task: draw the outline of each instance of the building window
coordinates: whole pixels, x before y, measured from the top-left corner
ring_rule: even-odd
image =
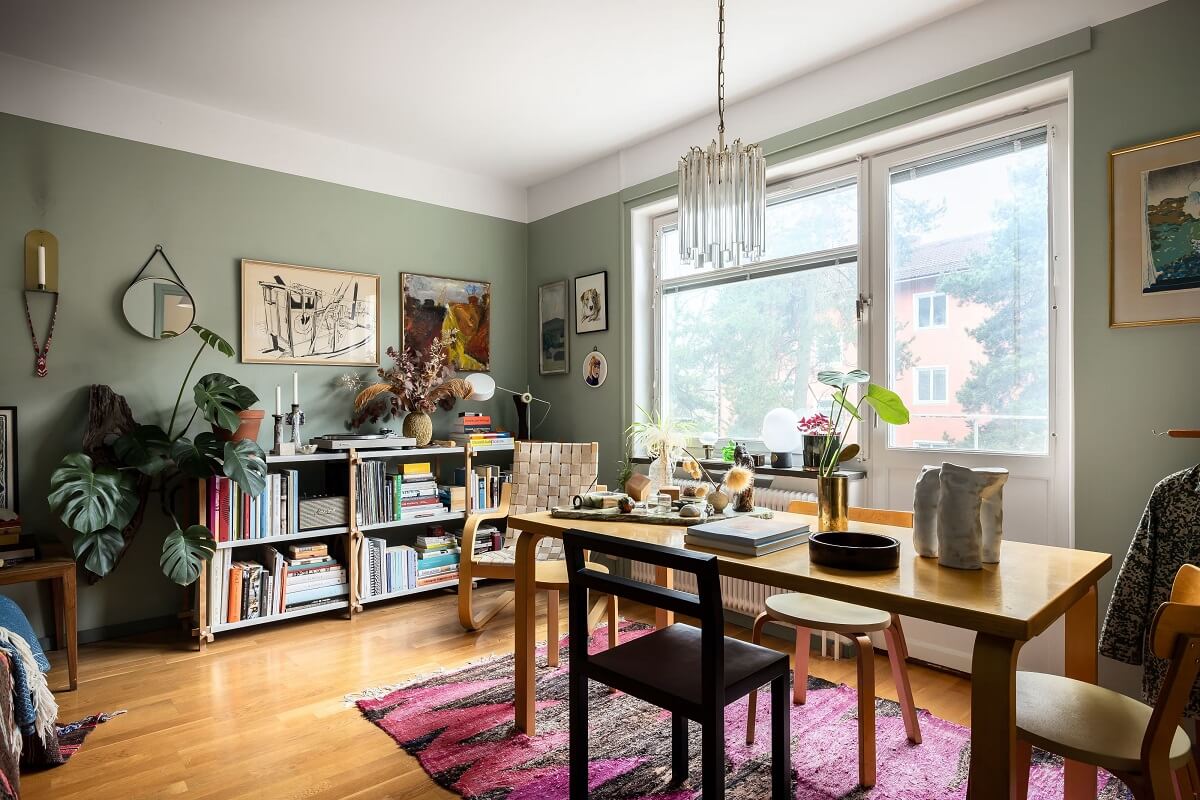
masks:
[[[920,404],[943,403],[947,402],[947,367],[918,367],[916,371],[917,375],[916,385],[915,402]]]
[[[916,328],[921,329],[942,328],[946,326],[947,306],[947,297],[945,293],[935,293],[931,292],[914,295]]]
[[[828,175],[822,183],[771,187],[766,215],[769,249],[759,262],[700,269],[679,263],[676,215],[672,213],[655,219],[654,288],[655,359],[653,380],[656,406],[673,420],[689,420],[696,431],[714,431],[721,439],[758,440],[765,413],[779,406],[801,411],[818,406],[811,390],[821,369],[849,370],[858,366],[858,183],[853,177],[830,181]]]

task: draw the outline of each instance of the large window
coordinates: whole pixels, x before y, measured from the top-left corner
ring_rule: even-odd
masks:
[[[817,407],[819,399],[809,392],[820,369],[850,369],[858,365],[856,302],[858,295],[858,220],[857,183],[845,180],[798,189],[788,188],[774,190],[767,209],[768,251],[758,263],[697,270],[680,264],[674,214],[656,220],[656,271],[657,351],[655,379],[659,405],[671,418],[691,420],[698,430],[711,430],[723,438],[757,439],[765,412],[780,405],[800,411]]]

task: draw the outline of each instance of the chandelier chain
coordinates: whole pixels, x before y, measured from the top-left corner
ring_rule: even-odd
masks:
[[[719,122],[718,131],[721,136],[721,142],[722,148],[724,141],[723,136],[725,131],[724,118],[724,110],[725,100],[724,96],[725,82],[724,67],[725,45],[725,5],[724,0],[719,0],[718,31],[719,44],[718,49],[718,61],[717,84]]]

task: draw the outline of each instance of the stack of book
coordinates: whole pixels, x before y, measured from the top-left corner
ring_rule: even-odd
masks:
[[[336,602],[349,594],[349,582],[346,568],[329,555],[327,545],[323,543],[292,544],[288,549],[290,556],[287,560],[287,570],[284,582],[284,611],[291,611]]]
[[[748,516],[741,516],[712,522],[708,522],[688,528],[685,538],[686,544],[742,555],[758,556],[806,543],[810,537],[808,524],[797,525],[791,522],[778,519],[765,519]]]
[[[359,562],[360,594],[364,599],[416,588],[416,577],[417,555],[415,549],[407,545],[389,546],[385,538],[366,538],[360,551]]]
[[[36,559],[35,539],[33,535],[23,534],[20,519],[15,513],[5,509],[0,509],[0,566],[7,566]]]
[[[417,555],[416,572],[416,587],[424,586],[456,580],[460,556],[457,539],[439,526],[430,526],[426,533],[417,537],[414,549]]]
[[[298,533],[299,472],[293,469],[267,475],[267,483],[262,495],[248,496],[228,477],[220,476],[208,479],[206,497],[208,526],[218,542],[249,541],[282,535]]]
[[[490,416],[477,412],[461,412],[451,428],[451,439],[457,444],[477,450],[493,448],[503,449],[512,447],[513,438],[511,433],[493,430]]]
[[[473,552],[475,556],[488,552],[497,551],[503,547],[503,533],[493,525],[481,524],[476,531]],[[451,532],[461,553],[463,531],[461,529]]]
[[[429,462],[408,462],[401,465],[402,472],[395,485],[397,514],[396,519],[416,519],[447,513],[447,508],[439,498],[438,487]]]

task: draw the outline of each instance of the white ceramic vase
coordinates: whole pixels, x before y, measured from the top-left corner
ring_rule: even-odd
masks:
[[[937,519],[941,487],[940,480],[940,467],[926,465],[922,470],[915,485],[914,496],[914,548],[921,557],[938,557]]]
[[[937,519],[938,556],[940,565],[961,569],[980,569],[984,561],[983,506],[987,498],[991,518],[989,522],[989,556],[994,556],[993,564],[999,560],[1002,514],[997,512],[996,507],[1001,504],[1000,493],[1009,473],[1003,468],[968,468],[945,462],[940,467],[940,486]]]
[[[662,487],[672,485],[675,471],[679,456],[673,451],[664,451],[650,464],[647,475],[650,481],[646,497],[655,499]]]

